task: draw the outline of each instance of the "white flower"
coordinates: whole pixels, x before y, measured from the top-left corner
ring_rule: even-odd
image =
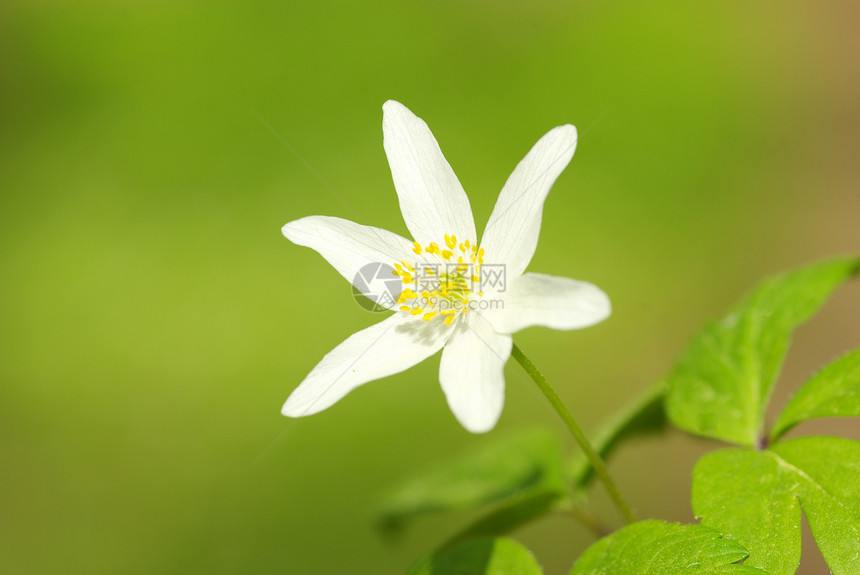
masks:
[[[387,264],[404,284],[395,301],[379,302],[395,312],[392,316],[351,336],[325,356],[288,398],[281,412],[290,418],[310,415],[329,407],[361,384],[403,371],[443,349],[439,375],[441,385],[453,414],[467,430],[478,433],[493,429],[504,404],[504,366],[512,350],[512,333],[535,324],[558,329],[578,329],[598,323],[610,315],[609,298],[595,285],[566,278],[524,272],[536,250],[543,206],[551,186],[573,156],[578,137],[573,125],[558,126],[541,138],[511,174],[500,194],[479,245],[468,198],[426,124],[398,102],[388,100],[383,107],[384,144],[404,220],[415,242],[385,230],[334,217],[310,216],[286,224],[281,231],[290,241],[316,250],[346,279],[354,284],[362,267],[376,263]]]

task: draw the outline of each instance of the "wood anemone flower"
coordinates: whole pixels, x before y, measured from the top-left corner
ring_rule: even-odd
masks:
[[[495,427],[504,403],[504,366],[511,353],[513,332],[536,325],[565,330],[588,327],[610,316],[609,297],[591,283],[525,271],[537,247],[544,202],[554,182],[573,157],[578,135],[574,125],[557,126],[540,139],[514,170],[504,186],[479,243],[468,197],[426,124],[399,102],[389,101],[383,105],[384,146],[404,219],[413,241],[383,229],[361,225],[336,217],[310,216],[285,224],[282,231],[291,242],[314,249],[358,289],[364,289],[362,270],[369,266],[386,266],[398,287],[377,301],[395,314],[354,334],[327,354],[288,398],[281,412],[290,417],[306,416],[326,409],[361,384],[403,371],[442,350],[439,378],[448,403],[457,420],[470,432],[483,433]]]

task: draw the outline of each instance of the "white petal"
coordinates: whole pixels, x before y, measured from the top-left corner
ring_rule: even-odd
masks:
[[[379,278],[379,285],[374,286],[373,293],[368,293],[367,283],[360,285],[362,281],[369,282],[366,272],[371,273],[375,270],[381,274],[379,263],[387,267],[404,259],[415,261],[412,242],[398,235],[384,229],[361,225],[341,218],[322,216],[310,216],[286,224],[282,229],[283,235],[296,244],[309,247],[321,254],[336,270],[359,290],[379,304],[392,309],[396,304],[395,300],[400,291],[399,279],[392,275]]]
[[[487,263],[506,264],[508,277],[516,277],[524,272],[536,249],[540,228],[544,202],[554,182],[568,164],[574,153],[577,141],[577,131],[573,125],[563,125],[553,129],[540,139],[513,171],[502,190],[481,239],[481,247],[485,248]]]
[[[282,408],[282,413],[287,416],[298,417],[314,414],[329,407],[357,387],[367,382],[400,372],[422,361],[436,352],[443,346],[451,331],[440,322],[425,322],[405,314],[396,314],[383,321],[352,335],[325,356],[292,393]]]
[[[414,239],[425,246],[432,242],[441,243],[446,233],[456,235],[460,241],[469,239],[473,242],[477,239],[474,221],[469,201],[458,179],[442,153],[437,142],[426,124],[400,103],[389,99],[383,106],[384,147],[391,169],[394,185],[399,198],[401,210],[406,224]]]
[[[469,322],[457,322],[458,329],[443,350],[440,366],[440,382],[450,408],[460,423],[470,432],[479,433],[488,431],[494,427],[501,413],[504,402],[504,366],[511,353],[512,340],[510,336],[496,333],[485,319],[481,318],[479,312],[469,313]]]
[[[489,320],[495,330],[501,333],[513,333],[524,328],[537,325],[564,330],[576,329],[591,326],[609,317],[611,310],[609,298],[602,290],[592,284],[567,278],[534,273],[528,273],[508,283],[506,292],[491,296],[500,298],[501,303],[498,307],[485,310],[481,313]]]

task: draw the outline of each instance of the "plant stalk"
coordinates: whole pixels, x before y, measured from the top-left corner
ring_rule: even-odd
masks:
[[[629,524],[637,521],[630,507],[621,494],[615,482],[609,474],[604,462],[588,440],[581,428],[544,376],[515,343],[512,349],[512,355],[529,375],[557,413],[565,423],[571,434],[585,454],[597,476],[604,485],[608,493],[625,520]]]

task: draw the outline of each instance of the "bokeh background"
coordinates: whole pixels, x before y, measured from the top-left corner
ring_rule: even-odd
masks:
[[[375,505],[387,487],[506,431],[540,424],[564,430],[512,361],[508,368],[507,404],[498,428],[489,436],[472,436],[455,423],[437,382],[438,357],[406,372],[368,385],[319,415],[292,423],[278,413],[283,400],[320,358],[347,335],[380,319],[354,303],[349,287],[317,254],[286,241],[278,230],[286,221],[314,213],[350,217],[405,234],[382,147],[381,103],[398,98],[427,121],[468,192],[481,230],[508,174],[536,140],[552,126],[571,122],[581,130],[578,152],[549,197],[538,251],[530,269],[593,281],[611,294],[615,315],[597,328],[564,333],[532,328],[516,337],[589,430],[666,371],[687,338],[766,275],[826,257],[860,251],[860,64],[860,6],[857,2],[513,1],[96,1],[4,0],[0,14],[0,568],[5,573],[398,573],[474,515],[466,513],[425,517],[395,539],[382,538],[373,528]],[[674,433],[625,446],[611,462],[623,490],[643,517],[690,521],[689,480],[695,458],[715,444]],[[777,405],[817,367],[860,343],[860,290],[856,283],[841,289],[817,318],[799,331],[777,392]],[[515,533],[552,574],[564,574],[592,537],[569,519],[552,517]],[[812,574],[822,568],[814,546],[805,546],[803,569]],[[856,422],[820,424],[819,428],[858,437]],[[597,488],[594,508],[616,524],[618,518]]]

